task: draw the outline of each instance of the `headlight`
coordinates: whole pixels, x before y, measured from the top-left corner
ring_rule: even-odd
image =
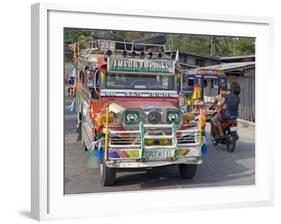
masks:
[[[178,111],[167,111],[167,123],[172,124],[170,123],[174,123],[176,124],[180,123],[181,119],[181,113]]]
[[[125,112],[125,123],[129,125],[135,125],[139,123],[140,121],[140,111],[134,110],[129,110]]]
[[[135,114],[128,114],[127,117],[127,121],[131,122],[135,122],[137,119],[137,115]]]

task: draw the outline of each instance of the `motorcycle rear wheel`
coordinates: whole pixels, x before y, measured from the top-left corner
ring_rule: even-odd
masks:
[[[226,143],[227,149],[227,151],[231,152],[232,154],[235,150],[236,146],[236,141],[230,141],[227,145]]]
[[[214,146],[217,146],[218,144],[218,143],[215,139],[214,135],[213,131],[214,133],[213,128],[212,126],[211,128],[211,140]]]

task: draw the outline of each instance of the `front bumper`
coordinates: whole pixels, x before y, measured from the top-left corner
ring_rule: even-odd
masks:
[[[175,160],[165,161],[131,161],[127,160],[111,161],[106,161],[106,163],[107,167],[114,168],[143,168],[158,167],[171,165],[184,164],[202,164],[202,159],[198,157],[189,157],[185,158],[179,158]]]
[[[201,164],[202,162],[201,158],[202,132],[197,126],[190,129],[178,130],[174,124],[168,125],[148,125],[140,124],[139,130],[128,130],[124,131],[116,130],[109,130],[108,139],[108,147],[105,153],[105,162],[108,167],[123,168],[130,168],[153,167],[177,164]],[[158,145],[161,140],[165,141],[170,144],[162,145]],[[147,144],[148,139],[151,142],[158,142],[158,144]]]

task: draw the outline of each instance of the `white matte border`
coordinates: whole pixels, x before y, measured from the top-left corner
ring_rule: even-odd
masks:
[[[39,24],[33,28],[33,34],[37,28],[39,37],[38,52],[39,58],[33,57],[33,78],[39,74],[39,80],[32,84],[33,91],[39,91],[39,98],[33,99],[33,110],[36,115],[38,111],[39,133],[38,140],[39,154],[33,149],[32,153],[34,157],[38,157],[39,164],[33,163],[33,168],[38,166],[38,173],[32,173],[32,182],[33,190],[36,189],[35,183],[39,183],[38,191],[33,192],[33,217],[40,219],[87,217],[134,214],[138,213],[173,212],[183,212],[189,209],[231,207],[270,204],[272,200],[272,154],[273,148],[270,132],[264,131],[271,129],[268,120],[262,119],[269,116],[264,108],[270,104],[265,95],[262,91],[270,86],[270,80],[265,76],[269,71],[269,63],[272,47],[270,26],[272,23],[271,19],[199,14],[179,12],[147,11],[130,11],[131,15],[123,9],[106,10],[89,7],[41,4],[34,6],[33,11],[39,13]],[[256,186],[250,186],[201,188],[111,193],[80,194],[63,196],[63,115],[64,111],[63,90],[63,27],[121,30],[126,30],[179,33],[206,34],[256,37],[256,119]],[[38,205],[38,209],[34,208]]]

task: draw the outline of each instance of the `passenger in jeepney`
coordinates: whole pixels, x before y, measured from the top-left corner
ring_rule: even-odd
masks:
[[[79,81],[82,82],[83,85],[85,82],[85,77],[83,76],[85,76],[83,71],[80,71],[79,74]]]
[[[73,86],[75,81],[75,79],[72,75],[68,81],[68,84],[69,86]]]
[[[199,109],[200,107],[200,106],[204,105],[204,102],[202,98],[202,93],[201,88],[199,84],[195,84],[194,87],[192,95],[193,103],[195,107],[195,108]]]
[[[98,99],[99,97],[99,75],[97,74],[98,72],[97,68],[93,66],[92,65],[88,71],[88,76],[87,74],[88,82],[88,86],[90,90],[91,94],[91,97],[94,99]]]

